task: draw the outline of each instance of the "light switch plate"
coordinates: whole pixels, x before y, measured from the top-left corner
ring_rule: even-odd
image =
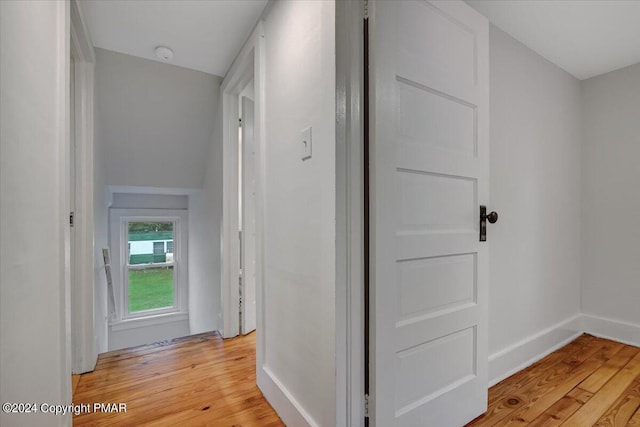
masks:
[[[301,158],[303,161],[312,158],[312,127],[307,127],[302,131],[301,138]]]

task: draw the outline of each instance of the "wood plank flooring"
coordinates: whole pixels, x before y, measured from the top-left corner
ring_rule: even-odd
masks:
[[[216,334],[203,334],[166,342],[106,353],[100,356],[94,372],[75,377],[74,403],[127,403],[127,413],[84,413],[74,417],[74,426],[284,426],[255,385],[255,334],[224,341]],[[485,415],[475,420],[468,426],[529,426],[602,427],[621,426],[640,427],[640,348],[586,335],[582,335],[566,346],[491,388],[489,392],[489,409]]]
[[[72,418],[74,426],[247,426],[273,427],[284,425],[255,385],[255,333],[242,337],[224,340],[216,333],[193,336],[134,348],[115,351],[100,355],[95,371],[80,376],[74,391],[73,404],[114,403],[126,403],[126,413],[109,413],[99,412],[83,413]]]
[[[489,390],[489,407],[487,413],[472,422],[468,426],[526,426],[605,427],[640,426],[640,348],[590,336],[585,334],[564,347],[525,369],[497,384]]]

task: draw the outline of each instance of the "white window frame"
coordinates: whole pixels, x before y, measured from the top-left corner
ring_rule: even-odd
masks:
[[[187,210],[157,209],[112,209],[110,211],[110,231],[112,255],[112,271],[114,271],[115,312],[115,316],[111,319],[110,324],[114,330],[125,329],[170,321],[178,321],[188,319],[188,301],[187,297],[188,279],[188,245]],[[128,273],[130,269],[128,244],[128,226],[129,222],[174,222],[173,236],[174,248],[174,258],[173,262],[166,264],[174,267],[174,305],[170,307],[146,310],[135,312],[129,312],[128,301]],[[151,267],[143,265],[135,268],[144,269]]]

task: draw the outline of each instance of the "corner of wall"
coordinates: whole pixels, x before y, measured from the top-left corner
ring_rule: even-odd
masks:
[[[582,316],[583,330],[587,333],[598,337],[612,340],[633,346],[640,347],[640,324],[637,324],[616,320],[583,313]]]

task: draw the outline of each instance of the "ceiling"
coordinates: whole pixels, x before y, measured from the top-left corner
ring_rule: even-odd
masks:
[[[266,0],[82,0],[83,8],[95,46],[101,48],[158,61],[154,53],[155,46],[165,45],[173,49],[175,54],[172,64],[221,76],[225,74],[267,3]],[[483,14],[494,24],[539,54],[581,80],[640,62],[640,0],[466,0],[469,4]]]
[[[258,19],[268,0],[217,0],[213,1],[173,0],[82,0],[82,8],[95,46],[100,48],[158,61],[154,53],[155,47],[162,45],[170,47],[175,53],[172,64],[220,76],[224,76]]]
[[[466,0],[469,4],[484,15],[494,24],[542,56],[579,79],[585,79],[640,62],[640,0],[531,0],[527,1],[509,0]]]

